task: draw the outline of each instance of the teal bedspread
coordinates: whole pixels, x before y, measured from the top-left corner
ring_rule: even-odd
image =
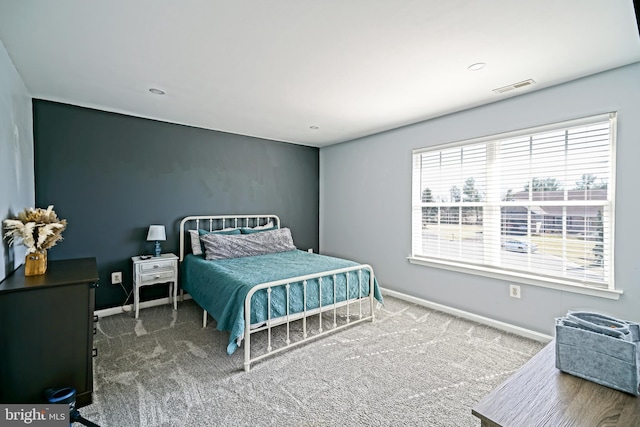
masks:
[[[231,354],[237,349],[239,340],[244,335],[244,299],[253,286],[267,282],[359,265],[357,262],[297,250],[278,253],[212,261],[190,254],[185,257],[181,269],[181,286],[187,293],[217,321],[217,329],[231,332],[226,353]],[[255,293],[251,302],[251,324],[267,321],[267,294],[265,289]],[[271,300],[271,319],[286,315],[286,291],[284,286],[272,289]],[[290,314],[303,311],[302,283],[297,283],[290,286]],[[307,310],[319,307],[319,290],[317,280],[307,281]],[[322,278],[322,305],[333,304],[333,279]],[[346,296],[346,275],[342,274],[337,276],[336,291],[336,301],[344,301]],[[349,299],[359,296],[357,273],[351,272],[349,279]],[[362,272],[361,295],[368,295],[369,274],[366,270]],[[374,296],[379,302],[383,302],[377,281],[374,277]]]

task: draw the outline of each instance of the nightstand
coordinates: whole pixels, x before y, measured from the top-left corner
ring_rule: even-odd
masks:
[[[169,294],[169,299],[174,303],[174,310],[177,310],[177,291],[178,283],[177,279],[178,273],[178,257],[174,254],[173,253],[162,254],[158,257],[152,257],[145,259],[141,256],[135,256],[131,258],[133,263],[133,282],[135,318],[139,318],[139,291],[141,287],[158,284],[170,283]]]

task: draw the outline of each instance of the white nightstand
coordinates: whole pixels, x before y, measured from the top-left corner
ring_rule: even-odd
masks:
[[[174,306],[174,310],[177,310],[178,264],[178,257],[174,254],[169,253],[162,254],[158,257],[151,257],[147,259],[142,259],[142,256],[135,256],[131,258],[133,262],[133,278],[135,318],[139,317],[139,289],[144,286],[166,283],[170,283],[169,294],[169,299],[173,301]]]

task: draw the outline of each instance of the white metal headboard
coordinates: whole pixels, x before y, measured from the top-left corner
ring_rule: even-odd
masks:
[[[200,228],[209,231],[219,230],[225,228],[230,228],[253,227],[259,225],[263,225],[273,220],[275,227],[280,228],[280,220],[278,216],[273,214],[267,214],[265,215],[210,215],[188,216],[182,219],[180,223],[180,231],[179,235],[180,243],[180,261],[184,260],[185,252],[185,235],[188,230],[196,230]]]

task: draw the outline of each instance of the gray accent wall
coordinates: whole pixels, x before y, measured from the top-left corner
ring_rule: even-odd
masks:
[[[569,310],[584,309],[598,311],[629,320],[640,321],[640,194],[638,190],[640,177],[640,62],[631,65],[557,86],[524,94],[501,101],[346,143],[320,149],[320,249],[324,253],[352,258],[372,265],[382,286],[406,294],[553,336],[554,318],[565,314]],[[625,291],[618,301],[522,284],[520,300],[508,296],[509,283],[517,283],[435,268],[411,264],[407,259],[411,252],[411,173],[413,149],[489,135],[603,113],[618,111],[615,258],[616,287]]]
[[[34,165],[31,97],[2,43],[0,41],[0,226],[4,235],[3,219],[13,218],[25,208],[34,206]],[[24,263],[25,249],[23,245],[16,245],[9,247],[5,239],[0,246],[0,281]]]
[[[296,247],[318,249],[319,197],[319,149],[196,128],[34,99],[35,178],[36,202],[40,208],[53,204],[59,217],[69,220],[63,241],[49,251],[49,259],[57,259],[96,256],[101,282],[96,294],[96,309],[121,305],[126,298],[122,288],[110,284],[110,272],[123,271],[126,292],[131,290],[132,271],[130,256],[153,253],[153,244],[145,241],[149,224],[165,224],[168,240],[162,244],[163,252],[179,253],[178,230],[180,219],[189,215],[222,214],[278,214],[283,226],[291,228]],[[143,288],[143,300],[167,295],[167,286]]]

